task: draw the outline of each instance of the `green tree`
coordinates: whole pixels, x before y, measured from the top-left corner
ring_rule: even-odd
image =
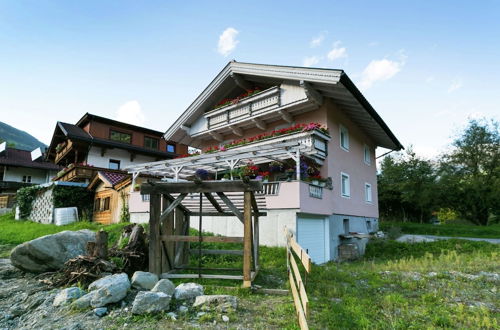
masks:
[[[463,133],[456,138],[452,145],[453,149],[442,158],[439,171],[440,183],[442,193],[440,198],[442,202],[458,212],[460,216],[478,225],[486,225],[493,219],[498,219],[500,207],[500,138],[499,123],[492,119],[489,123],[485,120],[471,120]]]
[[[381,172],[378,178],[379,202],[381,214],[385,217],[392,220],[415,221],[423,222],[429,220],[432,212],[436,205],[436,174],[434,166],[431,161],[422,158],[417,156],[410,147],[405,153],[399,153],[393,156],[388,156],[384,158],[381,164]]]

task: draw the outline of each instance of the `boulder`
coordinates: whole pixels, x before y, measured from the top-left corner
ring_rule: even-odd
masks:
[[[137,271],[133,274],[131,281],[132,287],[133,287],[139,290],[151,290],[157,283],[159,279],[157,275],[149,272]]]
[[[122,273],[107,276],[91,283],[88,288],[90,292],[91,297],[90,304],[93,307],[102,307],[110,303],[114,303],[119,301],[123,299],[127,295],[127,291],[130,289],[131,285],[127,275],[128,274]]]
[[[161,280],[157,282],[155,286],[151,289],[151,291],[156,292],[162,292],[172,296],[174,295],[175,287],[174,283],[167,279],[161,279]]]
[[[218,311],[222,312],[226,312],[230,310],[236,310],[238,306],[238,298],[234,296],[228,295],[202,295],[196,297],[193,307],[197,307],[203,310],[208,310],[212,308],[216,309]]]
[[[107,314],[108,310],[106,307],[98,307],[93,310],[94,314],[99,317],[102,317]]]
[[[24,243],[19,245],[12,250],[10,258],[13,265],[22,270],[30,272],[38,273],[58,270],[63,267],[64,263],[70,259],[86,253],[86,248],[87,242],[95,240],[95,233],[89,230],[81,230],[77,231],[65,231],[51,235],[47,235]]]
[[[77,287],[70,287],[60,291],[55,297],[53,302],[53,306],[57,307],[69,304],[75,300],[85,295],[85,291]]]
[[[204,294],[204,290],[203,286],[195,283],[184,283],[179,285],[175,288],[174,295],[175,299],[182,300],[186,300],[193,299]]]
[[[71,303],[70,307],[77,310],[83,310],[89,308],[91,305],[91,301],[93,297],[94,292],[91,292],[79,298]]]
[[[159,312],[165,311],[169,309],[170,299],[171,301],[171,296],[162,292],[141,291],[137,295],[133,303],[132,308],[132,314],[143,314]]]

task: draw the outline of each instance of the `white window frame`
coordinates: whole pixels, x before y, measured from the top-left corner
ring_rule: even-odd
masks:
[[[350,178],[349,174],[342,172],[341,173],[341,180],[340,189],[340,193],[343,198],[350,198],[351,194],[350,193]],[[347,189],[344,189],[344,181],[344,177],[348,178],[347,179],[347,185],[346,187]],[[347,192],[345,193],[344,194],[344,190]]]
[[[339,144],[341,149],[345,151],[349,151],[350,144],[349,137],[349,130],[344,126],[340,124],[339,127]],[[342,143],[342,135],[344,134],[346,144],[345,147]]]
[[[365,202],[369,204],[372,204],[373,202],[373,195],[372,186],[370,183],[366,183],[366,181],[364,187],[365,198]]]
[[[367,145],[365,143],[364,148],[363,155],[364,163],[368,165],[371,165],[371,148]]]

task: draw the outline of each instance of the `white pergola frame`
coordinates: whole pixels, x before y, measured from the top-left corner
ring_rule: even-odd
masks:
[[[132,174],[132,188],[135,184],[135,179],[141,174],[163,177],[170,177],[177,181],[193,176],[198,169],[203,169],[213,173],[229,170],[232,176],[233,171],[238,165],[243,166],[250,162],[257,164],[267,163],[271,161],[278,161],[282,162],[289,158],[296,162],[296,170],[297,180],[300,180],[300,159],[301,155],[311,156],[317,153],[317,150],[313,147],[302,144],[296,141],[291,141],[272,144],[262,145],[253,145],[237,147],[226,151],[221,151],[210,153],[206,153],[194,156],[146,163],[127,167],[126,170]]]

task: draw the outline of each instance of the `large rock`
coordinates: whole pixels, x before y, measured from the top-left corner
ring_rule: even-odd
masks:
[[[133,303],[132,308],[132,314],[142,314],[160,312],[168,310],[171,298],[171,296],[161,292],[140,291],[137,295]]]
[[[182,300],[186,300],[193,299],[204,294],[204,290],[202,285],[194,283],[185,283],[178,285],[175,289],[174,295],[175,299]]]
[[[196,297],[193,307],[197,307],[203,310],[208,310],[213,308],[221,312],[226,312],[230,310],[236,310],[238,306],[238,298],[234,296],[228,295],[202,295]]]
[[[149,272],[137,271],[133,274],[131,281],[132,287],[133,287],[139,290],[150,290],[155,286],[159,279],[157,275]]]
[[[85,254],[87,242],[91,241],[95,241],[95,233],[89,230],[81,230],[77,231],[64,231],[56,234],[43,236],[34,240],[23,243],[14,248],[10,256],[12,264],[18,268],[25,271],[38,273],[51,271],[60,269],[66,261],[79,255]]]
[[[102,307],[108,304],[117,302],[123,299],[127,295],[127,291],[130,289],[131,285],[127,275],[128,274],[122,273],[107,276],[94,282],[90,284],[88,288],[91,292],[87,295],[90,295],[90,306],[95,307]],[[79,299],[85,298],[85,296]]]
[[[153,287],[151,291],[156,292],[162,292],[172,296],[174,295],[175,287],[174,283],[167,279],[161,279],[161,280],[157,282],[155,286]]]
[[[59,292],[54,299],[53,306],[57,307],[60,306],[66,305],[79,298],[85,295],[85,291],[77,287],[71,287],[64,289]]]

